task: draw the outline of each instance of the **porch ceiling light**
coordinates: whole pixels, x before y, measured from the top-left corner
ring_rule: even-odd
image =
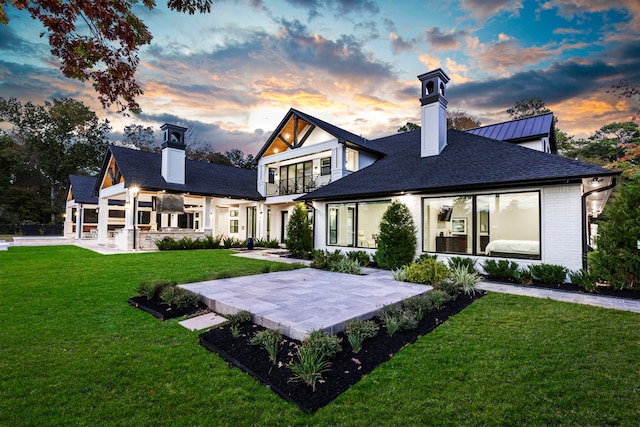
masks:
[[[133,187],[131,187],[130,190],[131,194],[135,197],[139,192],[139,187],[135,186]]]

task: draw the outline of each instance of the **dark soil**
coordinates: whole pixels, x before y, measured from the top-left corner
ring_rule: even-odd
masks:
[[[195,306],[184,308],[176,308],[164,303],[160,298],[155,298],[149,299],[145,296],[139,296],[128,299],[129,304],[146,312],[164,321],[173,318],[194,314],[200,311],[208,311],[208,307],[202,303],[199,302],[197,306]]]
[[[510,284],[514,286],[533,287],[571,292],[583,294],[598,295],[629,299],[640,300],[640,290],[634,289],[625,289],[619,290],[613,289],[607,286],[598,286],[594,292],[589,292],[584,288],[570,283],[556,284],[552,284],[534,281],[533,285],[523,285],[511,282],[507,282],[495,280],[497,282]]]
[[[417,329],[405,331],[400,330],[392,336],[388,335],[385,328],[381,326],[377,336],[364,342],[359,354],[353,353],[351,347],[343,333],[337,334],[342,340],[342,350],[331,361],[331,369],[323,374],[323,378],[316,386],[315,393],[309,385],[290,381],[293,375],[287,366],[294,358],[299,341],[287,338],[283,339],[275,366],[268,359],[268,355],[262,347],[250,345],[248,341],[255,333],[265,328],[248,323],[241,328],[239,338],[234,338],[226,325],[207,331],[199,336],[200,342],[207,349],[220,355],[224,360],[248,373],[270,387],[275,392],[283,398],[296,404],[303,410],[310,413],[327,404],[358,381],[377,366],[391,358],[406,345],[414,342],[417,338],[430,332],[451,316],[456,314],[482,296],[483,292],[478,292],[473,296],[461,294],[454,300],[449,302],[442,309],[426,314],[419,324]],[[380,324],[379,318],[373,320]]]

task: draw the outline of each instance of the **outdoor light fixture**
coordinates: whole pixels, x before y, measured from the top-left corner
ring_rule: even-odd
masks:
[[[605,180],[602,178],[594,177],[588,181],[588,184],[592,186],[594,186],[598,185]]]

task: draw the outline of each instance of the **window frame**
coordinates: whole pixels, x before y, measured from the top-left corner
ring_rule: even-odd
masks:
[[[480,256],[490,258],[499,258],[520,259],[541,260],[543,251],[542,230],[542,193],[540,189],[533,189],[527,190],[523,189],[518,191],[499,191],[482,193],[466,194],[449,194],[426,196],[421,197],[420,205],[421,207],[421,224],[422,234],[421,238],[422,242],[421,249],[422,253],[470,256]],[[509,195],[514,195],[517,194],[536,194],[538,205],[538,231],[539,253],[534,256],[526,256],[506,257],[502,254],[496,255],[487,255],[478,251],[480,244],[479,238],[480,234],[478,219],[479,213],[477,199],[484,196]],[[454,199],[461,197],[471,197],[472,206],[471,221],[466,224],[467,229],[470,230],[470,235],[473,243],[471,253],[445,253],[425,250],[425,200],[450,198]],[[487,223],[490,227],[489,217]]]
[[[348,248],[371,249],[375,249],[368,246],[360,246],[357,236],[357,232],[359,225],[359,211],[360,205],[367,204],[381,204],[385,203],[389,205],[392,203],[392,199],[384,199],[382,200],[348,201],[349,202],[329,203],[326,204],[326,215],[325,240],[326,246],[331,246]],[[350,238],[353,243],[352,245],[341,245],[337,243],[340,239],[339,230],[339,217],[340,219],[339,211],[336,211],[335,222],[335,239],[336,243],[331,243],[331,225],[332,221],[331,214],[331,208],[337,206],[344,206],[347,205],[356,205],[354,206],[347,206],[348,210],[347,212],[352,212],[352,229]],[[349,235],[347,239],[349,241]]]

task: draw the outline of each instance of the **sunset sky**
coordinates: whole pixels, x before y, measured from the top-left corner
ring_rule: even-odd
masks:
[[[211,144],[218,152],[236,148],[255,155],[291,106],[367,138],[391,134],[408,121],[419,122],[419,82],[415,76],[440,67],[451,77],[448,93],[449,109],[465,111],[478,117],[483,125],[508,120],[505,110],[521,99],[538,95],[557,116],[559,128],[571,135],[586,137],[605,124],[638,118],[639,102],[608,93],[612,84],[624,79],[640,84],[640,0],[481,0],[437,1],[301,0],[243,0],[214,2],[212,14],[189,16],[167,10],[165,1],[157,0],[158,7],[151,11],[139,5],[134,9],[154,36],[152,43],[141,50],[137,77],[145,93],[138,100],[144,112],[139,116],[123,117],[101,107],[91,85],[63,78],[56,59],[50,55],[47,39],[38,37],[43,28],[25,13],[9,8],[10,25],[0,25],[0,96],[41,104],[46,100],[66,96],[81,100],[113,124],[115,141],[126,124],[133,123],[153,126],[158,137],[160,124],[168,122],[193,128],[192,145]]]

